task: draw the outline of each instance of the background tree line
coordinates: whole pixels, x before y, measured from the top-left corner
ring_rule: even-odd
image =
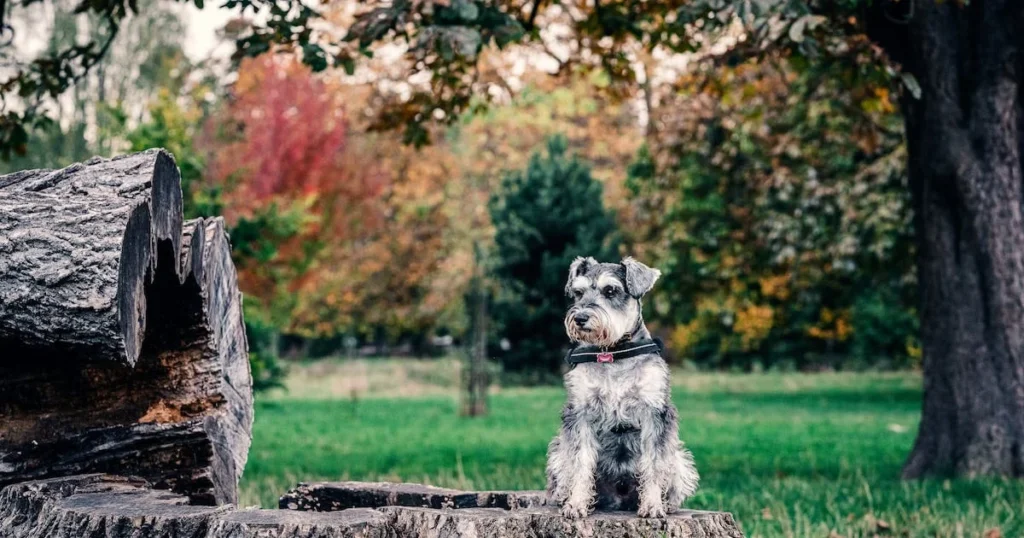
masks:
[[[512,103],[526,81],[526,56],[545,55],[547,66],[531,65],[531,70],[566,77],[605,74],[600,93],[626,103],[632,95],[644,104],[639,119],[651,148],[646,178],[683,171],[680,192],[704,198],[679,201],[679,221],[710,226],[664,236],[676,249],[665,257],[694,294],[676,299],[673,334],[682,347],[726,365],[744,352],[806,350],[813,363],[848,341],[852,351],[871,356],[868,346],[903,347],[911,358],[918,347],[890,331],[853,339],[852,320],[884,319],[877,307],[901,303],[903,278],[856,277],[850,270],[880,258],[851,256],[850,244],[872,244],[886,250],[900,241],[873,241],[872,234],[902,220],[882,210],[866,229],[843,218],[853,203],[879,198],[828,183],[818,172],[853,167],[890,178],[886,137],[899,131],[878,115],[894,113],[890,92],[898,93],[906,151],[906,191],[914,216],[914,245],[925,392],[919,438],[903,472],[908,477],[945,473],[1019,475],[1024,463],[1019,447],[1024,433],[1024,404],[1017,396],[1024,388],[1024,195],[1021,189],[1020,24],[1024,19],[1024,5],[1006,0],[964,3],[932,1],[736,2],[723,1],[562,3],[545,1],[461,0],[368,3],[315,9],[298,1],[236,0],[225,6],[264,15],[257,23],[239,20],[226,33],[237,45],[231,68],[241,70],[248,58],[271,52],[321,73],[337,66],[371,86],[370,105],[359,109],[368,132],[400,131],[403,144],[447,146],[451,130],[494,106]],[[69,40],[53,40],[37,54],[21,55],[9,37],[1,49],[6,68],[0,87],[0,155],[27,155],[30,136],[66,119],[47,107],[62,105],[74,91],[89,87],[103,103],[109,85],[100,61],[110,56],[124,21],[139,13],[138,4],[101,1],[76,4],[74,13],[89,23]],[[825,146],[806,154],[787,132],[771,132],[772,118],[754,115],[761,129],[738,129],[734,120],[696,126],[699,143],[666,160],[663,125],[685,125],[657,118],[662,89],[677,97],[717,91],[703,68],[734,70],[749,62],[773,70],[806,101],[791,101],[779,127],[795,120],[821,129],[831,123],[847,127],[859,151]],[[329,315],[319,314],[296,325],[304,304],[295,291],[312,279],[323,251],[317,233],[348,222],[335,216],[337,198],[318,191],[318,178],[267,211],[272,221],[292,222],[288,236],[307,239],[272,261],[289,294],[270,284],[258,291],[284,302],[272,308],[265,297],[262,306],[278,331],[315,333]],[[791,203],[790,193],[805,190],[814,198],[850,195],[842,213],[824,211],[827,229],[859,231],[838,239],[824,256],[807,247],[808,207]],[[748,200],[738,211],[728,207],[751,189],[791,216],[782,226],[754,227],[760,207]],[[372,191],[391,192],[363,166],[345,187],[347,204],[381,199]],[[778,251],[769,260],[722,248],[724,238]],[[339,117],[329,115],[314,139],[337,148]],[[100,107],[86,107],[86,141],[101,141]],[[228,144],[253,135],[243,125],[264,118],[263,112],[238,120],[225,135]],[[32,13],[42,2],[28,2],[0,12],[0,27],[9,35],[18,8]],[[872,298],[852,303],[841,291],[852,286],[881,286]],[[770,145],[763,168],[745,168],[758,143]],[[411,318],[361,310],[383,336],[389,325],[378,317]],[[824,275],[845,285],[817,293],[815,280]],[[689,286],[687,270],[697,268],[714,277]],[[274,193],[275,180],[259,179],[254,195]],[[220,176],[209,179],[213,189],[230,189],[236,182]],[[757,86],[742,99],[758,107],[765,102]],[[736,186],[727,179],[734,170],[746,170],[747,184]],[[738,276],[749,265],[761,278],[755,283]],[[312,219],[297,216],[300,202],[314,208]],[[415,292],[384,295],[408,299],[430,288],[414,287]],[[377,223],[399,222],[390,208]],[[913,323],[898,314],[887,328]],[[699,169],[720,169],[724,177],[708,177]],[[734,298],[714,291],[726,281]],[[791,178],[801,173],[805,184],[797,191]],[[885,264],[883,273],[899,272],[900,263]],[[644,175],[637,175],[633,190],[642,193]],[[280,117],[292,119],[299,111],[289,106]],[[645,216],[659,229],[656,210]],[[801,312],[784,312],[784,305],[799,305]],[[839,93],[831,97],[819,93],[830,86]],[[800,86],[801,73],[817,73]],[[670,114],[700,101],[692,98]],[[133,113],[113,117],[130,123]],[[415,305],[432,305],[423,294]],[[382,75],[366,78],[368,66]],[[239,97],[228,93],[226,109]]]
[[[452,124],[426,127],[432,144],[416,149],[397,131],[379,131],[379,120],[395,103],[386,83],[398,76],[386,61],[371,60],[359,77],[319,76],[292,55],[277,53],[241,60],[230,84],[214,75],[215,66],[193,63],[183,54],[178,16],[155,3],[122,29],[110,55],[135,54],[122,65],[136,65],[145,76],[119,78],[97,70],[95,83],[75,90],[62,121],[33,134],[26,154],[2,165],[8,170],[65,164],[91,155],[164,146],[176,154],[185,183],[188,216],[222,214],[228,219],[243,286],[257,377],[272,385],[280,371],[274,358],[290,341],[315,354],[343,352],[345,336],[369,344],[410,342],[414,353],[429,353],[431,336],[450,335],[462,342],[471,323],[465,302],[474,263],[484,263],[488,277],[490,354],[519,382],[551,381],[560,368],[563,272],[572,257],[583,254],[611,260],[630,252],[666,271],[648,306],[647,320],[667,340],[673,360],[717,369],[905,367],[919,363],[913,258],[901,124],[885,84],[866,84],[855,93],[848,89],[865,58],[811,61],[780,56],[769,61],[697,61],[669,83],[620,88],[606,66],[582,68],[558,65],[553,72],[515,75],[509,66],[516,61],[551,61],[537,51],[488,51],[481,62],[486,76],[521,86],[497,106],[478,99],[479,110]],[[55,10],[50,47],[56,51],[82,20]],[[246,22],[238,19],[227,29],[243,33]],[[486,259],[474,261],[474,248],[483,245]],[[337,25],[346,24],[346,11],[339,8]],[[647,58],[652,74],[660,63]]]

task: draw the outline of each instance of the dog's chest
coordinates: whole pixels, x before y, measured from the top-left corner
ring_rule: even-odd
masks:
[[[578,366],[565,377],[569,403],[579,409],[586,409],[589,417],[597,422],[634,423],[639,419],[638,415],[646,409],[661,409],[665,404],[668,382],[668,373],[663,361],[657,358],[645,359],[639,356],[636,360],[614,364],[585,363]]]

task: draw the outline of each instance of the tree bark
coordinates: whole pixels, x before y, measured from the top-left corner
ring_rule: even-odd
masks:
[[[983,2],[917,2],[907,29],[907,48],[897,54],[922,87],[921,98],[905,97],[904,109],[909,156],[909,173],[919,245],[920,314],[924,360],[924,396],[918,437],[902,473],[907,479],[930,475],[1024,475],[1024,206],[1024,195],[1020,159],[1022,111],[1020,97],[1019,38],[1017,29],[1024,18],[1024,10],[1019,2],[987,0]]]
[[[165,152],[145,152],[120,159],[97,161],[52,173],[32,172],[0,177],[0,250],[0,266],[0,485],[40,478],[94,472],[137,476],[206,504],[236,502],[238,484],[251,439],[252,409],[251,382],[240,295],[222,220],[199,219],[182,224],[177,168]]]

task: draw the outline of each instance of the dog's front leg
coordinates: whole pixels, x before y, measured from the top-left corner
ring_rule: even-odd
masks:
[[[562,513],[565,518],[574,519],[586,517],[594,507],[596,494],[595,479],[598,451],[598,443],[592,428],[585,418],[568,406],[563,413],[562,430],[556,443],[552,444],[547,470],[555,482],[554,486],[556,501],[562,501]]]
[[[669,436],[674,429],[666,422],[672,413],[651,409],[642,422],[640,430],[641,444],[639,456],[637,462],[637,474],[639,494],[639,504],[637,516],[647,518],[660,518],[666,516],[666,508],[663,496],[664,474],[670,472],[671,468],[664,460],[664,456],[668,451],[665,446]]]

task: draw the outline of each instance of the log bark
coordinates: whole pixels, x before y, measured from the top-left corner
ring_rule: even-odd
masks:
[[[31,172],[0,178],[0,250],[10,255],[1,257],[0,356],[0,485],[47,477],[99,472],[139,476],[159,487],[189,496],[194,503],[234,503],[251,438],[252,410],[251,381],[239,291],[222,220],[204,218],[182,224],[177,171],[169,154],[157,151],[76,166],[55,173]]]
[[[903,38],[881,40],[916,78],[922,90],[920,100],[908,95],[904,100],[910,179],[919,245],[918,260],[924,364],[924,393],[919,434],[902,473],[907,478],[935,475],[1024,475],[1024,193],[1020,160],[1022,113],[1019,25],[1024,21],[1024,4],[1007,0],[980,2],[916,2]]]
[[[668,538],[700,536],[710,538],[741,538],[742,534],[729,513],[685,511],[660,519],[640,519],[629,513],[597,513],[579,522],[563,519],[555,507],[506,510],[493,508],[439,509],[390,506],[377,509],[358,508],[331,512],[303,512],[287,510],[243,510],[190,506],[184,497],[150,490],[138,482],[110,476],[92,475],[26,483],[7,487],[0,494],[0,538],[69,538],[83,536],[103,536],[107,538],[406,538]]]

